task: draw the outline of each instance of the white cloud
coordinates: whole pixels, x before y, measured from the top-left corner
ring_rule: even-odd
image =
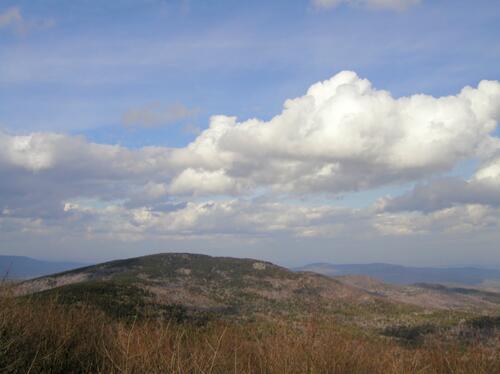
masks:
[[[435,179],[425,184],[415,186],[411,191],[396,197],[385,197],[378,200],[374,205],[374,225],[380,233],[391,235],[403,235],[429,233],[443,233],[461,234],[474,232],[497,231],[500,227],[500,159],[499,155],[494,155],[489,159],[484,161],[470,179],[466,180],[456,177],[447,177]]]
[[[500,207],[500,156],[494,156],[483,163],[469,180],[465,180],[455,177],[446,177],[433,180],[429,183],[415,186],[411,191],[400,196],[382,198],[376,203],[379,211],[395,212],[400,211],[411,211],[432,212],[460,205],[475,204],[479,204],[487,206]]]
[[[65,184],[92,183],[91,193],[101,193],[108,199],[113,192],[123,198],[129,198],[133,190],[150,183],[162,184],[164,195],[253,194],[256,190],[295,194],[338,193],[365,189],[403,181],[414,181],[450,170],[460,161],[474,156],[495,143],[492,135],[500,115],[500,83],[493,81],[482,81],[477,88],[466,87],[458,95],[438,98],[423,95],[395,98],[386,91],[374,89],[368,80],[359,78],[355,73],[346,71],[338,74],[326,81],[312,85],[304,96],[285,101],[283,112],[267,122],[256,119],[238,123],[234,117],[216,116],[211,119],[210,126],[185,148],[146,147],[135,151],[120,146],[89,143],[84,138],[51,133],[34,133],[26,135],[11,135],[0,132],[0,163],[12,176],[17,173],[46,184],[58,184],[58,190],[63,189]]]
[[[395,235],[439,231],[448,232],[497,228],[499,220],[500,160],[497,154],[498,139],[492,136],[500,116],[500,82],[482,81],[476,88],[466,87],[457,95],[437,98],[425,95],[394,98],[389,92],[375,89],[368,80],[359,78],[355,73],[346,71],[311,86],[304,96],[285,101],[283,112],[266,122],[256,119],[240,122],[234,117],[216,116],[211,119],[210,127],[184,148],[149,147],[133,150],[121,146],[92,143],[81,137],[50,133],[35,133],[24,135],[0,133],[0,210],[4,227],[15,227],[20,223],[34,230],[57,226],[95,236],[114,235],[124,238],[143,238],[147,236],[253,235],[258,236],[274,233],[304,237],[335,236],[349,231]],[[334,194],[407,181],[417,181],[451,170],[458,162],[479,155],[485,161],[470,181],[445,180],[439,184],[419,186],[410,194],[382,200],[375,209],[356,210],[312,205],[308,199],[320,193]],[[294,205],[288,201],[300,195],[305,199]],[[254,195],[263,196],[263,200],[247,200]],[[233,195],[232,200],[214,195]]]
[[[333,8],[343,4],[360,7],[378,9],[403,10],[415,5],[419,4],[422,0],[312,0],[313,5],[317,8],[324,9]]]
[[[494,156],[489,160],[484,163],[476,172],[473,178],[475,181],[499,187],[500,191],[500,150],[499,154]]]
[[[1,161],[8,162],[16,166],[19,166],[29,170],[36,171],[51,167],[52,165],[52,154],[50,150],[50,143],[58,140],[62,136],[50,134],[45,135],[37,134],[32,134],[24,136],[19,136],[9,137],[8,135],[0,133],[0,155],[2,155]]]
[[[196,195],[225,194],[236,194],[242,189],[236,180],[228,177],[222,169],[211,171],[188,168],[184,170],[171,182],[169,190],[171,194],[175,195],[190,194]]]
[[[131,238],[139,239],[150,237],[193,237],[222,235],[227,236],[251,236],[266,237],[276,234],[285,234],[300,237],[327,237],[334,236],[353,229],[348,223],[357,221],[356,228],[364,221],[362,215],[358,217],[351,209],[324,206],[312,207],[275,202],[238,199],[229,200],[196,202],[190,202],[183,206],[170,211],[160,211],[144,207],[128,209],[122,206],[112,204],[102,207],[98,207],[72,202],[65,202],[65,212],[71,216],[71,225],[97,237],[119,233],[121,238],[127,240]]]
[[[500,117],[500,83],[493,81],[482,81],[477,88],[466,87],[458,95],[438,98],[425,95],[393,98],[389,92],[374,89],[368,80],[359,78],[355,73],[344,71],[326,81],[314,84],[304,96],[286,101],[283,112],[267,122],[254,119],[239,123],[232,117],[214,116],[209,127],[189,146],[172,152],[172,163],[181,169],[194,168],[200,173],[217,171],[234,180],[236,184],[246,186],[268,186],[276,191],[299,193],[328,192],[333,193],[365,189],[390,183],[415,180],[449,170],[458,162],[473,156],[489,141]],[[198,185],[185,185],[186,189],[195,191]]]
[[[414,212],[383,213],[374,216],[373,221],[373,225],[381,234],[393,236],[423,234],[437,234],[441,233],[456,234],[465,234],[475,232],[491,231],[496,232],[500,227],[500,208],[496,208],[485,205],[477,204],[466,204],[437,210],[430,213]]]
[[[165,180],[169,181],[169,175],[173,173],[169,168],[170,149],[149,147],[138,150],[130,150],[119,146],[90,143],[81,137],[49,133],[35,133],[27,135],[11,135],[0,132],[0,210],[6,209],[10,211],[12,216],[51,219],[64,219],[64,203],[67,199],[90,198],[106,201],[120,200],[125,201],[136,201],[138,195],[146,202],[156,201],[162,198],[159,185]]]
[[[63,229],[66,235],[84,234],[88,238],[97,238],[129,241],[156,238],[210,238],[219,237],[252,238],[271,238],[276,236],[314,238],[352,238],[375,238],[381,235],[394,237],[435,234],[459,234],[497,232],[500,227],[500,209],[478,204],[467,204],[439,210],[430,213],[414,212],[374,212],[369,209],[355,209],[330,206],[311,206],[295,203],[238,199],[211,201],[189,202],[169,210],[158,210],[153,207],[144,207],[128,208],[119,204],[97,204],[91,201],[68,201],[64,203],[64,218],[59,220],[36,218],[31,219],[3,214],[0,218],[3,227],[12,230],[26,230],[40,233]]]
[[[26,170],[38,172],[44,171],[61,172],[74,171],[77,178],[84,178],[88,176],[110,178],[121,176],[126,177],[157,172],[166,166],[165,161],[168,161],[170,151],[166,148],[154,147],[146,147],[139,150],[130,150],[121,146],[90,143],[83,137],[51,133],[33,133],[26,135],[11,135],[0,132],[0,164],[5,163],[9,166],[15,166]]]
[[[267,122],[254,119],[239,123],[234,117],[216,116],[211,119],[210,127],[184,148],[149,147],[138,150],[129,150],[120,146],[89,143],[83,138],[51,133],[35,133],[27,135],[0,134],[0,162],[34,171],[71,169],[80,178],[100,176],[105,178],[146,176],[162,183],[168,182],[172,194],[196,193],[207,194],[249,192],[256,188],[271,188],[277,191],[294,193],[339,192],[364,189],[395,182],[416,180],[450,170],[457,162],[474,156],[494,139],[491,134],[495,129],[500,115],[500,83],[493,81],[482,81],[477,88],[466,87],[458,95],[438,98],[422,95],[394,98],[386,91],[374,89],[368,80],[359,78],[354,72],[341,72],[330,79],[313,85],[304,96],[286,101],[283,112]]]

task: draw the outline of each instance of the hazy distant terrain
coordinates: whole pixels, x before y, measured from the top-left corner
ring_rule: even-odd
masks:
[[[470,267],[454,268],[410,267],[380,263],[368,264],[352,264],[338,265],[326,263],[316,263],[297,268],[298,271],[310,271],[321,274],[331,276],[358,275],[364,275],[378,279],[388,283],[394,284],[409,285],[417,283],[428,283],[451,284],[470,286],[481,286],[493,288],[500,285],[500,269],[486,269]]]
[[[54,262],[37,260],[32,258],[21,256],[0,256],[0,276],[7,279],[27,279],[74,269],[85,265],[85,264],[69,262]]]

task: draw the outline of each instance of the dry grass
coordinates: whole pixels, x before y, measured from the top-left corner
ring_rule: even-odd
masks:
[[[462,346],[457,343],[428,342],[419,348],[405,348],[386,338],[357,335],[328,321],[310,321],[300,325],[292,322],[242,324],[214,323],[201,327],[157,321],[140,321],[125,323],[112,320],[96,310],[86,307],[63,307],[55,301],[20,300],[5,295],[0,298],[0,372],[5,373],[230,373],[466,373],[500,373],[500,360],[498,347],[474,346]]]

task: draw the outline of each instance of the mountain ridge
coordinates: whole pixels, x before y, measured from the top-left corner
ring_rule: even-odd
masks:
[[[71,270],[22,282],[15,287],[17,295],[40,294],[57,294],[73,303],[85,297],[92,298],[99,294],[106,296],[97,302],[111,304],[113,310],[124,310],[133,314],[137,311],[136,305],[143,305],[145,309],[152,311],[161,311],[179,306],[195,314],[202,312],[223,312],[223,314],[245,316],[253,314],[300,313],[310,309],[332,310],[341,304],[386,303],[387,301],[358,288],[349,286],[321,274],[293,272],[283,267],[265,261],[227,257],[214,257],[206,255],[182,253],[164,253],[113,261]]]
[[[53,261],[41,260],[26,256],[10,255],[0,255],[0,275],[5,279],[14,280],[34,278],[64,271],[88,265],[82,263],[66,261]]]
[[[320,262],[321,263],[313,263],[294,268],[295,271],[311,271],[330,276],[357,275],[364,275],[373,277],[392,284],[409,285],[417,283],[463,284],[463,285],[476,286],[490,280],[500,280],[500,269],[492,269],[473,267],[469,266],[465,267],[446,267],[442,268],[434,267],[411,267],[407,266],[383,263],[355,264],[336,264]]]
[[[198,318],[207,314],[233,318],[252,318],[257,315],[264,316],[304,316],[313,312],[317,314],[336,315],[342,319],[379,321],[383,319],[398,318],[403,314],[410,316],[417,314],[424,315],[444,310],[472,313],[494,313],[500,310],[500,294],[481,291],[432,285],[410,286],[393,285],[365,276],[347,276],[333,277],[308,271],[298,272],[262,260],[225,257],[214,257],[202,254],[180,253],[163,253],[106,262],[25,281],[14,286],[17,296],[30,295],[46,296],[55,295],[61,301],[73,304],[88,300],[115,315],[128,316],[138,315],[161,316],[175,312],[178,318]],[[364,318],[369,315],[375,318]]]

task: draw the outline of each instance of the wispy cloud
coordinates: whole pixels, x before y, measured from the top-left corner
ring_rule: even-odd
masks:
[[[55,23],[53,19],[31,20],[27,20],[23,15],[19,7],[10,7],[0,13],[0,29],[7,29],[17,34],[25,34],[31,31],[44,29],[52,27]]]
[[[318,9],[329,9],[334,8],[343,4],[351,6],[360,7],[368,9],[380,9],[399,10],[403,10],[415,5],[419,4],[422,0],[312,0],[313,6]]]
[[[20,11],[18,7],[11,7],[13,8],[9,8],[3,12],[0,13],[0,28],[4,28],[11,27],[15,28],[20,26],[23,22],[23,18]]]
[[[163,105],[158,102],[154,102],[142,107],[130,109],[123,114],[122,121],[125,126],[130,127],[141,127],[150,128],[164,126],[176,123],[187,119],[191,119],[196,116],[199,111],[199,108],[190,108],[181,103],[176,103],[168,105]]]

